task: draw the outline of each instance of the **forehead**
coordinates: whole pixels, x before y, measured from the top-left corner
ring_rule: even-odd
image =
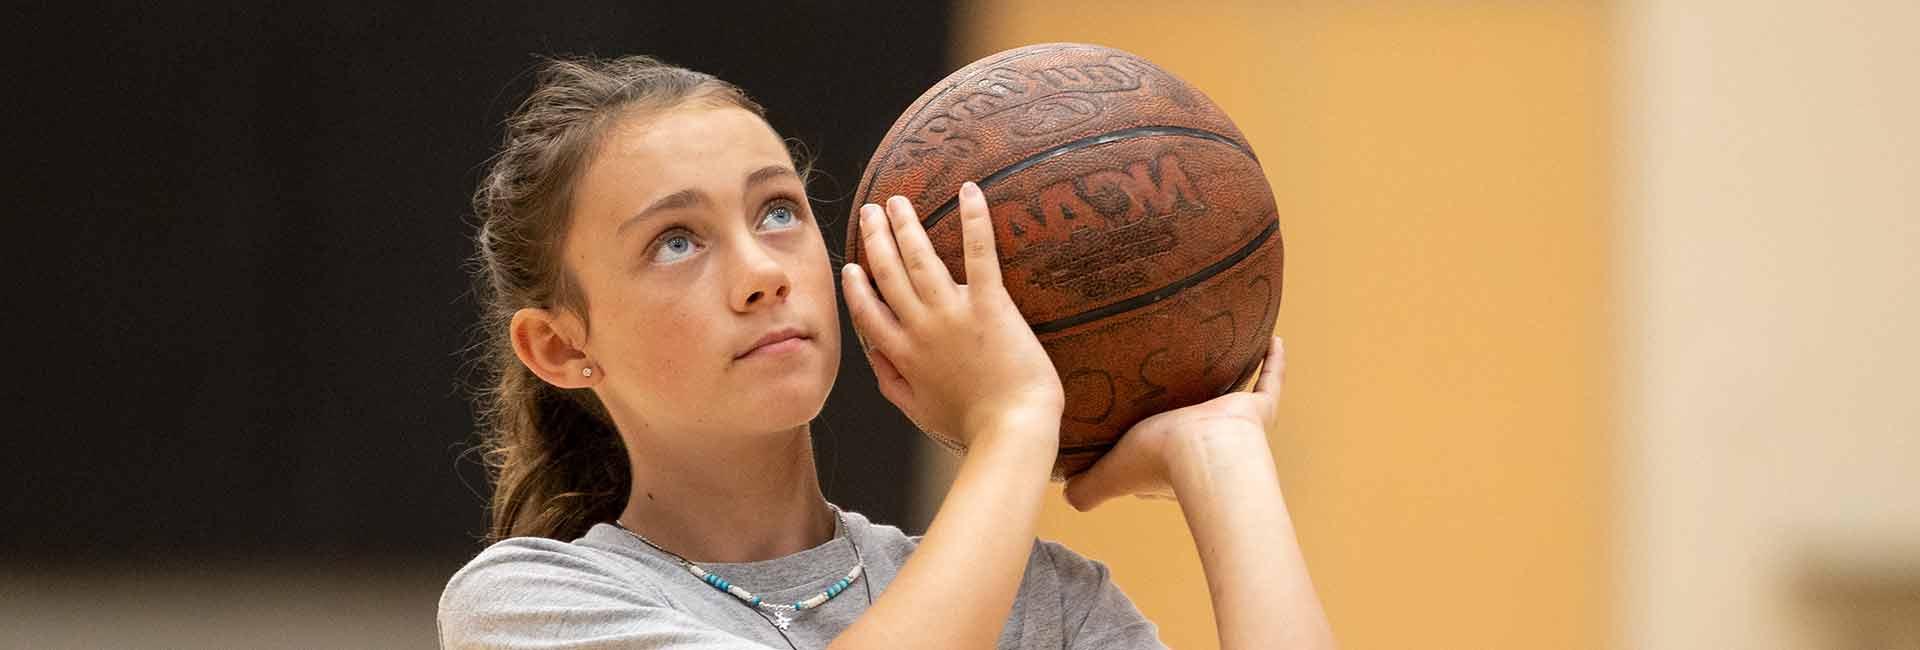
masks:
[[[770,163],[790,163],[784,144],[761,118],[741,108],[686,105],[642,118],[621,118],[609,131],[588,175],[610,171],[627,177],[624,182],[655,186],[668,193],[683,186],[700,184],[701,177],[720,176],[711,180],[738,183],[738,178]]]

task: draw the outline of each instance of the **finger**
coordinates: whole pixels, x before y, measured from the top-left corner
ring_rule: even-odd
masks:
[[[1254,392],[1264,394],[1277,400],[1281,392],[1284,378],[1285,364],[1285,355],[1282,337],[1275,336],[1270,339],[1270,348],[1263,363],[1260,376],[1255,385]]]
[[[893,313],[907,320],[916,320],[922,303],[909,281],[896,247],[892,229],[884,223],[886,216],[877,205],[869,204],[860,208],[861,234],[867,265],[858,269],[863,276],[870,276]]]
[[[896,350],[901,331],[901,327],[891,308],[877,297],[863,268],[859,265],[851,263],[842,268],[843,287],[853,325],[865,348],[869,350],[880,348],[887,350]]]
[[[1070,505],[1080,512],[1088,511],[1113,498],[1133,494],[1149,487],[1140,477],[1150,476],[1152,471],[1145,454],[1128,453],[1121,447],[1117,447],[1084,472],[1069,479],[1064,489],[1064,495]]]
[[[1001,282],[1001,270],[996,251],[996,238],[988,208],[983,193],[975,183],[970,181],[963,184],[959,194],[959,211],[961,215],[966,282],[970,286],[998,286]]]
[[[904,376],[878,346],[866,345],[863,339],[863,349],[875,374],[876,382],[880,393],[888,400],[904,411],[910,408],[912,391]],[[883,311],[885,306],[874,301],[869,294],[865,301]],[[850,280],[864,282],[856,270],[848,275]],[[890,318],[888,314],[874,314],[875,318],[885,317]],[[856,332],[860,331],[860,322],[856,316]],[[897,328],[897,324],[890,327]]]
[[[951,298],[956,289],[951,274],[934,249],[910,202],[904,197],[895,195],[886,202],[886,212],[906,274],[921,299],[927,303],[943,303]]]

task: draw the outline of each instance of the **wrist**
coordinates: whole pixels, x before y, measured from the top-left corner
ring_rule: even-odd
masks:
[[[970,449],[979,449],[985,447],[1018,446],[1029,449],[1048,448],[1058,452],[1061,410],[1038,407],[1027,407],[990,412],[970,419],[964,424]]]
[[[1170,436],[1165,453],[1169,480],[1177,490],[1181,485],[1207,481],[1212,478],[1246,469],[1257,469],[1269,474],[1274,471],[1274,462],[1265,431],[1251,426],[1199,427],[1183,435]]]

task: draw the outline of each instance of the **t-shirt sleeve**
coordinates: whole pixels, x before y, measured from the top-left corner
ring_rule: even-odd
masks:
[[[769,647],[734,635],[666,606],[665,596],[654,587],[627,583],[606,574],[589,560],[567,550],[565,544],[549,540],[529,539],[504,541],[486,549],[451,578],[439,602],[437,620],[440,645],[444,648],[692,648],[702,650],[763,649]]]
[[[1104,564],[1087,558],[1055,542],[1041,541],[1040,545],[1051,563],[1058,578],[1066,649],[1107,649],[1166,648],[1158,637],[1157,626],[1145,617],[1110,579],[1109,571]]]

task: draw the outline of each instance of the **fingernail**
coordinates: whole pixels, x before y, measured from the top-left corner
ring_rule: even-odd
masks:
[[[967,181],[963,183],[961,190],[963,193],[967,193],[973,196],[979,196],[981,191],[977,184],[971,181]]]

